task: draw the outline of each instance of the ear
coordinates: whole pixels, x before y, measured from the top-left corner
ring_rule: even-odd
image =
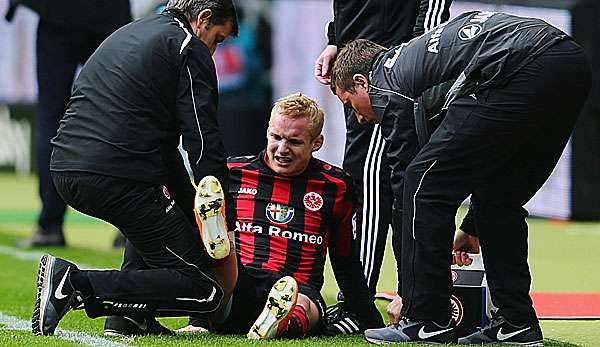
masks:
[[[360,87],[365,89],[368,91],[369,84],[369,80],[368,79],[365,75],[361,74],[354,74],[353,77],[353,82],[355,89]]]
[[[207,24],[209,19],[212,15],[212,10],[210,9],[204,9],[198,14],[197,18],[198,24],[200,24],[204,22],[207,22]]]
[[[324,136],[321,134],[317,136],[313,142],[312,149],[313,152],[317,151],[322,147],[324,140]]]

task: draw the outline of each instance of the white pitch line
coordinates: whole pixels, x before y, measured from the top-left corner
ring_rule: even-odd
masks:
[[[42,256],[48,253],[44,253],[36,251],[28,251],[19,249],[19,248],[2,245],[0,245],[0,253],[3,254],[15,257],[16,258],[24,260],[28,260],[39,261]],[[85,264],[79,263],[75,264],[80,268],[89,269],[94,267]]]
[[[72,331],[61,329],[56,329],[55,336],[61,339],[67,340],[94,347],[122,347],[133,346],[131,345],[126,345],[103,338],[94,336],[81,332]],[[0,327],[0,329],[7,330],[31,331],[31,322],[29,321],[5,314],[0,311],[0,324],[6,325],[4,327]]]

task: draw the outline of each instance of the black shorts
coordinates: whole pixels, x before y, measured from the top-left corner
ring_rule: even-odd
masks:
[[[223,323],[212,326],[212,330],[218,333],[227,334],[246,334],[260,314],[264,307],[271,288],[282,276],[279,274],[267,271],[246,268],[238,263],[238,280],[233,293],[233,299],[230,313],[227,318]],[[307,285],[299,284],[299,293],[307,296],[310,300],[316,304],[319,312],[319,322],[316,328],[310,332],[311,335],[318,334],[322,330],[326,305],[324,300],[319,291]]]

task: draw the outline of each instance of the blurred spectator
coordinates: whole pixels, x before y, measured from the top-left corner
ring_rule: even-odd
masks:
[[[56,135],[59,122],[62,117],[69,98],[74,77],[78,67],[82,65],[108,35],[131,20],[129,0],[88,0],[84,1],[72,0],[11,0],[6,19],[11,20],[17,5],[25,5],[38,13],[40,18],[37,31],[36,50],[37,64],[38,100],[37,118],[35,123],[36,135],[37,171],[39,179],[39,190],[42,206],[37,222],[37,228],[31,237],[17,241],[20,247],[40,246],[64,246],[63,224],[66,205],[57,193],[49,174],[49,163],[51,150],[50,139]]]
[[[266,132],[272,99],[271,79],[269,70],[271,66],[271,31],[269,23],[265,20],[265,11],[268,6],[264,1],[252,0],[241,2],[238,8],[238,13],[240,21],[240,35],[236,38],[230,38],[221,45],[214,55],[219,84],[220,100],[218,114],[219,123],[227,155],[232,156],[249,155],[257,153],[266,146]]]

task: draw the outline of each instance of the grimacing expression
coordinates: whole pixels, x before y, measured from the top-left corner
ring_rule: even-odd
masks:
[[[371,123],[379,123],[379,119],[372,109],[372,107],[368,92],[369,85],[368,80],[365,76],[357,74],[354,77],[354,91],[346,91],[336,85],[336,94],[346,108],[350,108],[354,109],[357,119],[360,124]]]
[[[320,134],[312,140],[310,132],[310,125],[308,117],[293,118],[282,116],[276,108],[272,114],[267,132],[267,163],[269,167],[277,173],[283,176],[296,176],[305,171],[312,157],[312,152],[318,150],[321,146],[323,142],[323,136]]]

